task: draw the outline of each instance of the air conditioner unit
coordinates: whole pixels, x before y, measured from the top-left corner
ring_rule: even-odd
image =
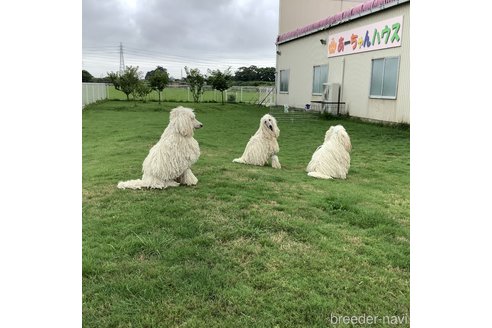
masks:
[[[323,90],[323,95],[324,101],[331,102],[336,102],[339,100],[338,98],[340,90],[340,84],[336,83],[332,83],[328,84],[329,83],[323,83],[324,91]]]
[[[337,103],[339,101],[340,85],[341,84],[335,83],[324,83],[323,100],[322,112],[327,112],[335,115],[338,114],[339,106]]]

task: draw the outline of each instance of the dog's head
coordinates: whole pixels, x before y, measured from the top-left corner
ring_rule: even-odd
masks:
[[[341,125],[337,125],[335,126],[331,126],[327,131],[325,135],[325,143],[331,140],[341,145],[345,148],[347,152],[351,152],[352,147],[351,144],[350,138],[344,127]]]
[[[277,125],[276,119],[272,116],[268,114],[266,114],[261,118],[260,123],[260,129],[262,129],[263,133],[274,136],[275,138],[279,138],[280,131]]]
[[[179,107],[172,109],[170,113],[170,124],[174,125],[179,134],[186,137],[190,137],[193,136],[194,129],[198,129],[204,126],[202,123],[196,120],[195,115],[192,109],[179,106]]]

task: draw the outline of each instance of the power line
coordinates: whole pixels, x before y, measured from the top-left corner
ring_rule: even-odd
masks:
[[[162,52],[140,49],[126,46],[124,48],[124,54],[127,55],[129,54],[135,57],[150,58],[150,59],[163,60],[167,61],[168,60],[184,61],[189,62],[189,61],[215,64],[225,60],[220,60],[215,59],[222,53],[211,53],[207,54],[201,53],[199,58],[195,58],[191,56],[165,54]],[[117,50],[113,47],[112,51],[101,47],[100,48],[92,47],[91,49],[83,48],[83,54],[88,55],[110,54],[114,54]],[[244,57],[236,55],[235,58],[227,59],[224,61],[231,61],[239,63],[244,60],[256,59],[263,62],[263,58],[253,58],[250,56],[244,56]],[[273,62],[273,59],[269,60]]]
[[[178,75],[184,66],[197,66],[201,69],[223,67],[230,66],[236,68],[253,65],[267,67],[274,66],[274,59],[268,60],[261,58],[251,58],[249,55],[242,59],[240,55],[235,58],[218,59],[219,54],[211,53],[205,54],[200,52],[200,58],[195,58],[192,56],[169,54],[159,51],[138,48],[133,46],[123,46],[121,42],[119,46],[115,45],[109,46],[105,45],[95,46],[82,46],[83,63],[91,65],[97,64],[115,67],[119,63],[119,70],[124,71],[125,67],[125,63],[142,67],[155,66],[163,66],[174,70]]]

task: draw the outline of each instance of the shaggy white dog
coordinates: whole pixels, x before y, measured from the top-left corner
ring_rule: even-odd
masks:
[[[238,163],[262,166],[266,164],[270,158],[271,160],[271,164],[273,168],[280,169],[281,167],[277,154],[279,151],[279,146],[277,141],[280,131],[277,125],[276,119],[272,116],[266,113],[261,119],[259,128],[256,133],[252,136],[247,144],[242,156],[233,160],[233,162]]]
[[[334,178],[345,179],[350,167],[350,153],[352,148],[350,138],[345,129],[342,125],[337,125],[329,128],[325,135],[325,139],[323,145],[319,146],[312,156],[312,158],[308,165],[306,170],[309,176],[324,179],[330,179]]]
[[[195,115],[192,109],[180,106],[170,111],[170,121],[157,144],[152,147],[149,152],[143,163],[142,168],[143,175],[141,179],[119,182],[117,187],[121,189],[130,189],[153,188],[161,189],[181,185],[196,185],[198,180],[191,171],[191,165],[197,161],[200,155],[199,143],[193,137],[194,129],[199,129],[204,125],[195,119]]]

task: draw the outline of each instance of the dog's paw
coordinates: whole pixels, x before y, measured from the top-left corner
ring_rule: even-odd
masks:
[[[322,179],[327,179],[325,180],[334,179],[330,176],[329,176],[322,174],[318,172],[312,171],[314,172],[309,172],[307,175],[311,177]]]
[[[165,187],[163,188],[172,187],[178,187],[180,184],[178,182],[174,181],[168,181],[165,183]]]
[[[182,181],[182,184],[190,186],[194,186],[197,185],[198,181],[199,180],[195,177],[191,178],[190,178],[185,181]]]
[[[271,159],[271,164],[272,168],[279,169],[281,169],[281,165],[279,161],[278,156],[274,155],[273,155]]]
[[[198,183],[198,179],[196,177],[189,168],[188,170],[183,173],[176,181],[183,185],[192,186],[196,185]]]
[[[278,162],[272,162],[272,168],[277,169],[281,169],[281,164]]]

